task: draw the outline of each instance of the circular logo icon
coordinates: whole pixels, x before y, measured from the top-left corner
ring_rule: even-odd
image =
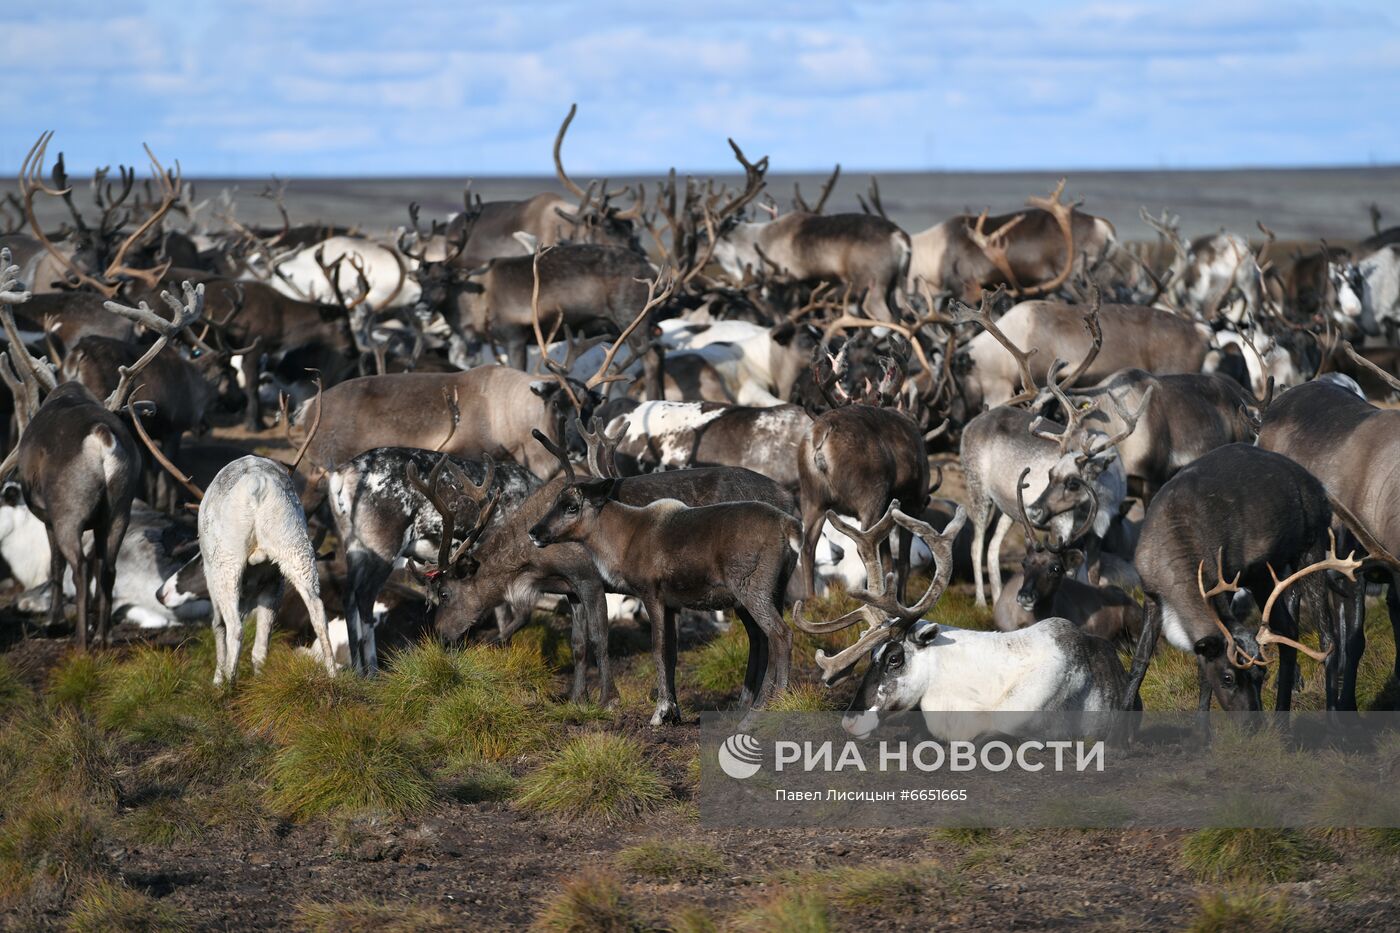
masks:
[[[761,745],[757,740],[746,734],[740,733],[731,736],[722,744],[718,752],[718,761],[722,771],[731,778],[742,780],[751,777],[761,769]]]

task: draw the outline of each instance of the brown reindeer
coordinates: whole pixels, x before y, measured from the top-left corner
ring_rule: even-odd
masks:
[[[735,610],[749,634],[750,646],[745,682],[757,708],[787,688],[792,638],[782,616],[783,597],[800,547],[800,526],[795,519],[767,503],[748,501],[689,508],[677,499],[660,499],[643,506],[626,505],[617,498],[619,479],[605,478],[562,486],[548,512],[529,531],[530,540],[541,549],[564,541],[581,544],[608,585],[641,597],[651,623],[659,692],[651,724],[679,723],[681,716],[675,684],[677,640],[675,609]]]

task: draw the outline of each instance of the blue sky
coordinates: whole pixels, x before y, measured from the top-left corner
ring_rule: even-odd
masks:
[[[8,6],[0,34],[0,80],[6,114],[0,166],[16,167],[39,130],[52,128],[73,169],[139,159],[143,140],[167,160],[179,156],[187,175],[472,175],[549,173],[551,137],[572,100],[581,106],[566,148],[566,165],[580,177],[666,169],[705,171],[734,166],[724,138],[732,134],[751,155],[770,153],[774,171],[822,170],[839,160],[849,170],[1183,167],[1400,163],[1400,7],[1393,2],[1315,3],[1188,0],[1173,2],[838,2],[834,0],[702,0],[685,5],[630,0],[427,4],[404,0],[251,0],[199,3],[162,0],[61,0]]]

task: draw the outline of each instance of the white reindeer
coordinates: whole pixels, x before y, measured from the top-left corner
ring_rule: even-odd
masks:
[[[247,456],[227,464],[212,480],[199,506],[198,529],[203,569],[213,608],[212,617],[216,648],[215,685],[234,682],[242,641],[242,619],[249,608],[255,615],[255,636],[252,660],[255,674],[260,672],[266,657],[274,614],[280,600],[284,578],[290,581],[306,607],[327,672],[335,674],[335,655],[320,594],[314,549],[308,536],[304,511],[285,467],[263,457]],[[245,568],[269,562],[279,573],[268,575],[268,581],[244,595]],[[162,601],[167,605],[182,599],[177,572],[162,586]]]

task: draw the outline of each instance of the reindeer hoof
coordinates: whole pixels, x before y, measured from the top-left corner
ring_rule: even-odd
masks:
[[[678,705],[674,703],[664,703],[658,705],[649,724],[653,726],[658,726],[670,724],[677,725],[682,721],[681,713]]]

